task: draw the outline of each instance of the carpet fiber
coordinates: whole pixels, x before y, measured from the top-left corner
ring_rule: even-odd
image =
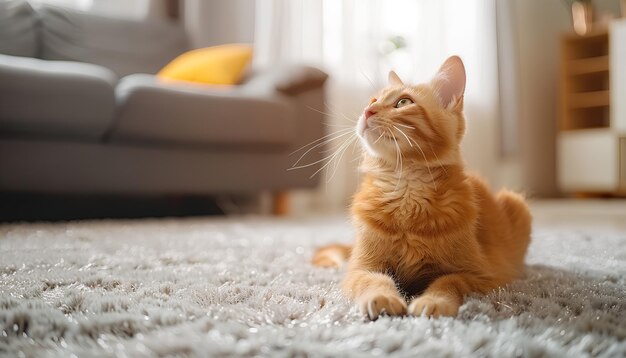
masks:
[[[483,356],[504,357],[579,357],[583,356],[626,357],[626,232],[618,230],[536,228],[530,249],[526,277],[499,291],[485,296],[468,296],[456,319],[384,318],[368,323],[341,295],[338,286],[343,272],[311,267],[308,262],[315,247],[330,242],[349,242],[353,231],[345,219],[236,219],[105,221],[48,225],[0,225],[0,355],[15,356],[172,356],[362,356],[379,355],[437,357]]]

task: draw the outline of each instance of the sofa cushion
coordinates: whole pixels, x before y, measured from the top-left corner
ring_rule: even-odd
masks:
[[[151,75],[132,75],[122,79],[116,90],[118,101],[118,116],[111,132],[110,139],[115,142],[157,144],[169,144],[181,146],[213,146],[243,148],[247,145],[271,147],[283,147],[293,141],[294,131],[294,108],[289,102],[277,97],[262,97],[242,94],[236,90],[226,89],[218,89],[208,86],[193,84],[161,82]]]
[[[239,83],[252,59],[252,47],[247,44],[227,44],[216,46],[192,50],[181,55],[164,67],[156,76],[161,79],[183,81],[208,84],[225,85],[235,85]]]
[[[155,20],[142,21],[102,16],[56,6],[44,5],[39,10],[41,21],[42,59],[76,61],[97,64],[111,69],[121,77],[132,73],[156,73],[171,60],[188,49],[187,39],[182,25],[171,22]]]
[[[114,88],[117,77],[109,70],[100,66],[82,63],[41,60],[37,59],[4,55],[0,55],[0,132],[16,135],[33,135],[49,137],[100,139],[114,118],[115,108]]]
[[[37,16],[30,4],[24,0],[0,0],[0,53],[8,55],[31,57],[36,57],[38,53],[38,43],[39,41],[37,27]]]

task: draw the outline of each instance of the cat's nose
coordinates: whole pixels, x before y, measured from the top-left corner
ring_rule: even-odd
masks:
[[[377,112],[371,109],[366,109],[364,113],[365,118],[366,120],[373,115],[377,113]]]

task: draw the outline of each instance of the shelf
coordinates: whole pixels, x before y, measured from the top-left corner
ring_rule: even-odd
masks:
[[[570,75],[579,75],[602,72],[607,72],[609,69],[609,56],[599,56],[595,57],[573,60],[569,61],[568,66],[568,71]]]
[[[563,81],[563,87],[567,94],[571,94],[591,92],[610,90],[609,71],[604,71],[602,72],[597,72],[574,75],[564,76]]]
[[[626,102],[622,100],[626,91],[626,19],[616,19],[609,24],[610,30],[596,27],[591,33],[581,36],[570,33],[566,34],[561,38],[560,75],[560,113],[557,141],[557,170],[560,189],[565,192],[580,192],[609,193],[615,195],[626,195]]]
[[[561,46],[561,114],[559,130],[564,131],[575,131],[591,129],[611,128],[610,113],[611,109],[610,78],[611,73],[609,51],[609,35],[607,31],[599,29],[591,33],[583,36],[568,34],[562,38]]]
[[[567,120],[561,123],[561,131],[582,130],[594,128],[594,129],[603,128],[610,128],[610,115],[608,106],[602,106],[600,107],[596,107],[569,109],[566,113],[566,118]]]
[[[607,89],[602,91],[587,92],[579,93],[575,93],[569,94],[570,99],[569,102],[569,107],[573,109],[580,108],[602,107],[610,105],[610,93]]]
[[[562,59],[567,62],[571,61],[592,59],[609,55],[608,48],[608,33],[605,31],[599,31],[588,35],[583,36],[573,35],[566,35],[562,41]]]
[[[587,34],[583,35],[579,35],[573,32],[568,33],[563,36],[564,39],[569,42],[580,42],[601,41],[605,41],[608,37],[608,30],[603,28],[599,28],[594,30]]]

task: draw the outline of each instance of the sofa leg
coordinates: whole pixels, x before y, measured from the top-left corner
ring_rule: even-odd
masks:
[[[277,216],[285,216],[289,214],[289,203],[290,205],[289,197],[289,193],[285,191],[281,192],[274,193],[273,202],[273,214]]]

